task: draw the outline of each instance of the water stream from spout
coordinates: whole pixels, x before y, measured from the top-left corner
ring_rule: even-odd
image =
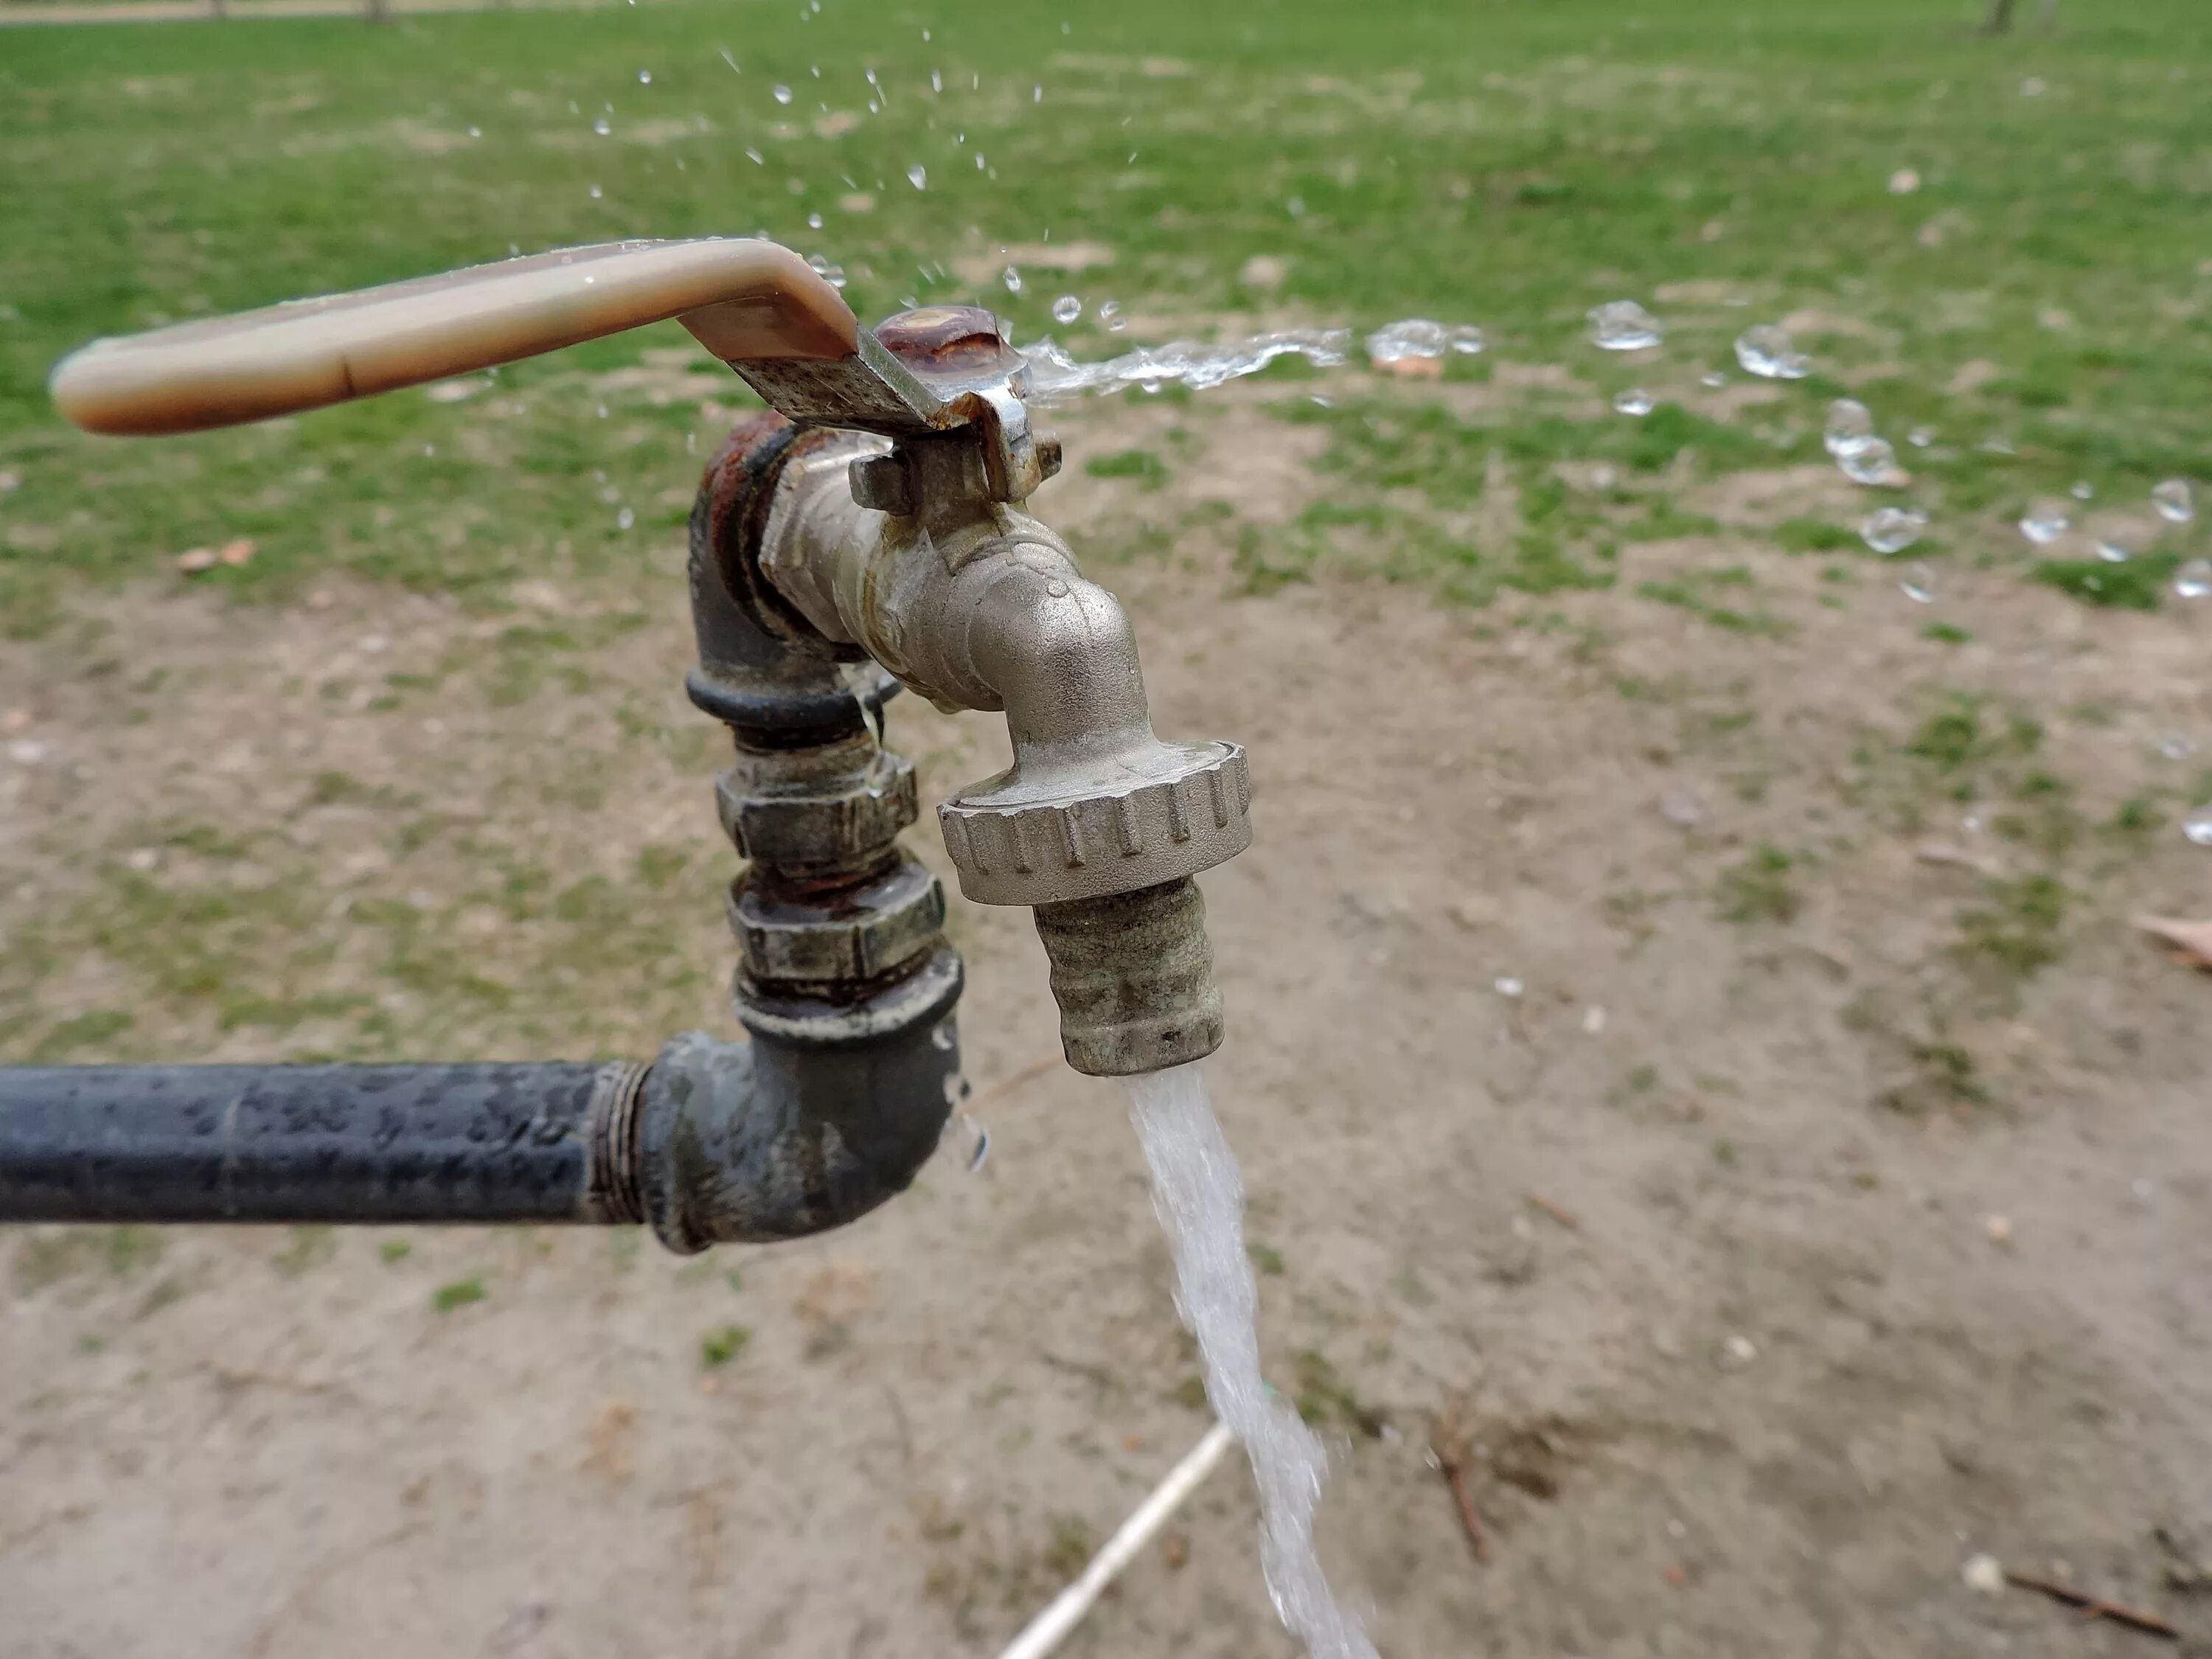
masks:
[[[1132,1116],[1150,1170],[1155,1208],[1169,1241],[1176,1268],[1177,1310],[1200,1346],[1209,1402],[1248,1453],[1261,1504],[1261,1566],[1276,1612],[1314,1659],[1376,1659],[1376,1650],[1355,1619],[1339,1604],[1322,1574],[1314,1544],[1314,1514],[1326,1471],[1325,1453],[1317,1437],[1286,1404],[1269,1393],[1262,1376],[1257,1341],[1255,1279],[1243,1238],[1243,1191],[1238,1166],[1213,1113],[1201,1067],[1195,1062],[1127,1079]]]

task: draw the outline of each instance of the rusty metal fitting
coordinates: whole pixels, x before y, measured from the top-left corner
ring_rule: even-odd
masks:
[[[811,872],[862,867],[878,861],[900,832],[918,817],[918,802],[913,764],[903,757],[882,749],[865,732],[837,746],[740,754],[737,763],[714,780],[720,824],[742,856],[797,872]]]
[[[1147,1073],[1203,1058],[1218,1048],[1224,1037],[1222,999],[1213,980],[1202,896],[1194,880],[1187,878],[1131,891],[1035,908],[1035,921],[1050,963],[1050,985],[1060,1011],[1063,1052],[1073,1069],[1091,1075],[1115,1076]]]
[[[802,990],[833,1001],[856,988],[881,983],[940,945],[946,905],[941,884],[925,866],[903,856],[864,881],[843,883],[827,891],[793,887],[757,864],[733,881],[728,891],[728,920],[741,948],[741,997],[744,982],[790,993]]]

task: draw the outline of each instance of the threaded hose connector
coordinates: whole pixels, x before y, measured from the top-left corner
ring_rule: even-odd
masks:
[[[1220,1047],[1224,1033],[1222,1000],[1213,978],[1203,900],[1194,878],[1187,877],[1134,890],[1035,907],[1036,924],[1049,958],[1051,989],[1060,1010],[1062,1048],[1071,1066],[1091,1076],[1118,1076],[1148,1073],[1202,1058]]]

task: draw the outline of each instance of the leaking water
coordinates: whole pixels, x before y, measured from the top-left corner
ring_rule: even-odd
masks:
[[[1175,1259],[1177,1310],[1199,1343],[1212,1407],[1246,1449],[1261,1507],[1261,1553],[1264,1575],[1278,1615],[1315,1659],[1376,1659],[1376,1650],[1356,1620],[1337,1602],[1322,1573],[1313,1544],[1313,1516],[1327,1468],[1321,1442],[1290,1407],[1269,1392],[1261,1372],[1256,1328],[1257,1287],[1241,1232],[1243,1194],[1238,1166],[1214,1115],[1200,1066],[1195,1062],[1127,1079],[1132,1115],[1151,1174],[1155,1206]]]
[[[1117,391],[1133,385],[1153,387],[1177,381],[1201,391],[1256,372],[1279,356],[1301,355],[1317,368],[1338,368],[1346,362],[1352,338],[1346,330],[1290,330],[1273,331],[1212,346],[1182,340],[1156,348],[1141,348],[1104,361],[1081,362],[1049,337],[1021,349],[1030,363],[1033,402],[1048,403],[1088,392]]]

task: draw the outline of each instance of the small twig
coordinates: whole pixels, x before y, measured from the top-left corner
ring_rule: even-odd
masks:
[[[1054,1053],[991,1085],[963,1103],[963,1109],[971,1113],[1012,1092],[1064,1062],[1062,1054]]]
[[[1217,1422],[1091,1559],[1080,1576],[1035,1618],[1002,1653],[1000,1659],[1041,1659],[1058,1647],[1104,1590],[1236,1443],[1229,1427]]]
[[[1462,1522],[1477,1561],[1486,1563],[1489,1559],[1487,1531],[1467,1485],[1464,1466],[1455,1459],[1445,1459],[1439,1455],[1438,1465],[1454,1497]]]
[[[1523,1194],[1527,1202],[1571,1231],[1581,1231],[1581,1223],[1575,1214],[1552,1200],[1534,1192]]]
[[[2063,1604],[2081,1609],[2087,1618],[2100,1618],[2167,1639],[2179,1640],[2180,1630],[2156,1616],[2096,1597],[2057,1583],[2007,1569],[2003,1574],[2007,1583],[2015,1587],[2036,1591]]]

